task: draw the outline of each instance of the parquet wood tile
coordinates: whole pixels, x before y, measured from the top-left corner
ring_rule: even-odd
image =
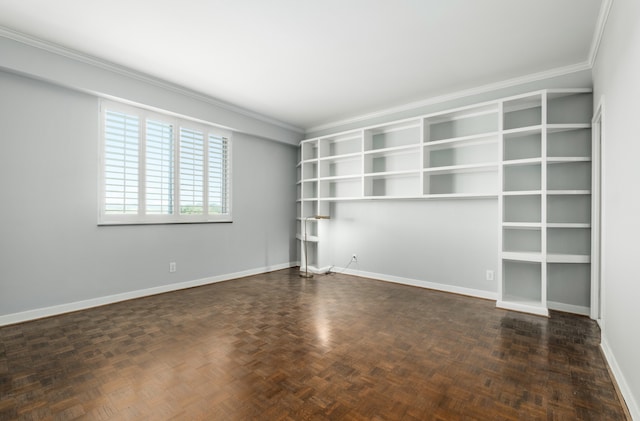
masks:
[[[96,308],[55,317],[0,328],[0,420],[377,420],[621,420],[625,417],[598,346],[600,333],[596,324],[587,318],[556,312],[546,318],[496,309],[494,302],[338,274],[300,279],[295,268]]]

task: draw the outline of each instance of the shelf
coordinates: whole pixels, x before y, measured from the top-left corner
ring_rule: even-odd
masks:
[[[437,194],[425,194],[421,197],[425,199],[477,199],[496,198],[498,197],[497,193],[487,192],[480,192],[478,193],[459,193]]]
[[[520,191],[504,191],[501,193],[505,196],[532,196],[541,195],[543,191],[539,190],[524,190]]]
[[[542,158],[538,157],[535,158],[517,159],[503,161],[503,166],[518,166],[522,165],[541,164],[542,162]]]
[[[365,150],[364,153],[365,156],[371,155],[391,153],[392,152],[404,152],[409,150],[414,149],[418,150],[420,148],[420,144],[416,143],[417,144],[404,145],[377,149]]]
[[[350,158],[358,158],[363,154],[360,152],[355,152],[357,153],[352,153],[337,155],[332,155],[323,157],[316,159],[320,162],[334,160],[342,160]]]
[[[539,222],[503,222],[502,227],[506,229],[540,229],[543,225]]]
[[[530,262],[543,262],[543,257],[541,253],[529,252],[502,252],[502,259],[505,260],[515,261]]]
[[[403,171],[390,171],[386,172],[368,173],[364,174],[365,179],[376,178],[384,178],[397,176],[416,175],[420,175],[420,170],[407,170]]]
[[[557,157],[553,156],[555,157],[547,157],[546,161],[550,164],[561,163],[587,162],[591,162],[591,158],[589,157]]]
[[[308,235],[306,241],[311,243],[312,242],[319,242],[319,237],[312,235]],[[304,236],[305,235],[300,234],[296,234],[296,237],[298,240],[305,241]]]
[[[547,223],[547,228],[557,228],[578,229],[587,229],[591,228],[591,224],[589,223]]]
[[[446,166],[426,168],[423,169],[424,173],[436,174],[437,173],[453,173],[468,172],[487,171],[498,170],[498,163],[480,163],[478,164],[456,165],[450,166]]]
[[[318,199],[318,201],[325,202],[329,202],[350,201],[361,200],[365,197],[361,196],[354,196],[350,197],[322,197]]]
[[[591,190],[548,190],[547,193],[549,195],[589,195],[591,194]]]
[[[590,263],[590,255],[559,254],[547,254],[546,259],[543,259],[542,253],[528,252],[508,252],[506,251],[501,254],[503,260],[526,262],[543,262],[543,260],[549,263]]]
[[[549,317],[549,311],[543,303],[539,301],[519,299],[509,300],[506,296],[505,298],[497,300],[496,307],[508,310],[514,310],[512,311],[522,312],[539,315]]]
[[[424,141],[424,148],[436,149],[442,147],[452,147],[453,145],[466,144],[477,144],[494,143],[498,143],[497,137],[499,133],[498,131],[491,132],[478,134],[451,138],[433,141]]]
[[[547,131],[550,133],[556,133],[560,132],[577,130],[586,129],[591,129],[591,123],[577,123],[575,124],[547,124]]]
[[[356,174],[358,175],[346,175],[336,176],[320,177],[317,181],[329,181],[350,180],[354,180],[361,179],[363,175]]]
[[[546,260],[547,263],[590,263],[590,255],[562,254],[548,254]]]
[[[536,124],[536,125],[521,127],[510,129],[503,130],[503,136],[507,136],[511,138],[530,135],[540,133],[542,132],[542,124]]]

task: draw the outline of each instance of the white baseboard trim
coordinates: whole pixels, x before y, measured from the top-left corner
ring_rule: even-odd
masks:
[[[332,272],[343,273],[368,278],[401,284],[419,287],[457,294],[492,300],[497,300],[497,293],[489,291],[468,288],[451,285],[413,279],[407,278],[384,274],[375,273],[358,270],[333,267]]]
[[[296,262],[289,262],[227,274],[219,275],[205,278],[138,290],[69,303],[4,315],[0,315],[0,326],[4,326],[33,320],[91,308],[114,303],[148,296],[195,287],[244,277],[288,268],[296,266]]]
[[[554,310],[586,316],[590,316],[590,307],[580,306],[563,303],[558,302],[548,301],[547,306],[549,309]]]
[[[600,347],[605,357],[621,393],[625,401],[626,405],[633,420],[640,420],[640,407],[635,399],[629,386],[606,339],[603,331]]]

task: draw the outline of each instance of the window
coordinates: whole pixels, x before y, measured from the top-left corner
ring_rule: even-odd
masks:
[[[231,222],[230,191],[230,133],[210,125],[166,114],[104,100],[101,106],[101,119],[102,123],[101,144],[102,165],[100,171],[101,188],[99,214],[99,224],[187,223],[192,222]]]

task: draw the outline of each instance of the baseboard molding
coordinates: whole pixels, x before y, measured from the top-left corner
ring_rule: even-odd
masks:
[[[138,290],[69,303],[4,315],[0,316],[0,326],[4,326],[62,314],[138,298],[205,285],[254,275],[289,268],[297,265],[295,262],[289,262],[276,265],[267,266],[238,272],[214,276],[205,278],[160,286],[146,289]]]
[[[640,420],[640,407],[635,399],[622,371],[619,366],[615,357],[606,339],[603,331],[600,347],[616,383],[621,395],[624,400],[623,406],[625,403],[630,415],[633,420]]]
[[[343,273],[368,278],[401,284],[436,290],[479,298],[493,300],[497,299],[497,293],[493,292],[462,287],[451,285],[413,279],[395,276],[345,268],[340,268],[334,267],[332,272]]]
[[[547,306],[549,309],[554,310],[586,316],[590,316],[590,307],[580,306],[563,303],[550,301],[547,301]]]

